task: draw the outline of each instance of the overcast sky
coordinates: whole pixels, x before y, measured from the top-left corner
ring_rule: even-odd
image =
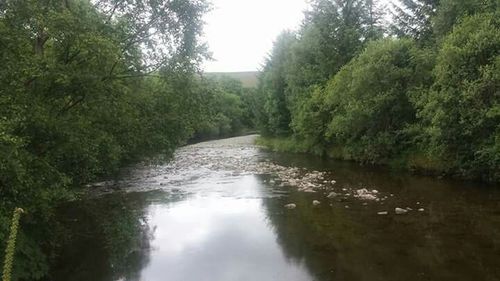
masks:
[[[303,17],[303,11],[307,6],[307,0],[212,0],[213,10],[205,18],[206,23],[205,30],[205,40],[209,45],[210,50],[213,54],[214,61],[205,62],[204,70],[208,72],[220,72],[253,71],[259,69],[262,64],[267,53],[271,50],[274,39],[282,30],[298,28]]]
[[[211,0],[214,9],[205,17],[205,39],[213,55],[214,61],[207,61],[204,65],[204,70],[208,72],[221,72],[254,71],[260,69],[265,57],[271,50],[274,40],[280,32],[286,29],[297,30],[303,18],[303,11],[308,7],[307,0]],[[388,6],[389,0],[379,0],[380,4]]]

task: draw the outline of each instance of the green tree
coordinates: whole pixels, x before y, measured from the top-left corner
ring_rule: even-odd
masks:
[[[391,31],[399,37],[409,37],[426,44],[430,42],[433,38],[433,34],[432,19],[435,15],[440,4],[440,0],[400,0],[399,3],[393,3],[392,6],[393,10],[392,14],[393,22],[391,25]]]
[[[434,73],[436,80],[430,92],[421,99],[419,113],[427,125],[426,130],[431,139],[430,146],[431,153],[438,155],[449,163],[449,172],[457,173],[463,176],[496,180],[500,179],[500,92],[498,86],[500,82],[500,23],[498,14],[489,13],[475,15],[465,19],[446,37],[439,52]]]

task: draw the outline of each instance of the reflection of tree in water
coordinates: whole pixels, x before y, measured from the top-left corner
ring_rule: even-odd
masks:
[[[80,202],[74,202],[64,210],[63,218],[65,218],[69,236],[64,246],[58,262],[52,273],[53,280],[67,280],[67,276],[71,276],[71,280],[138,280],[141,269],[149,263],[150,243],[154,230],[149,227],[147,220],[148,193],[123,194],[118,193],[108,195],[98,199],[87,200]]]
[[[481,190],[477,186],[470,188],[465,184],[461,186],[449,182],[432,180],[422,177],[396,176],[392,177],[386,173],[377,173],[338,166],[334,173],[338,184],[343,187],[354,187],[376,186],[384,192],[396,193],[395,197],[384,205],[372,203],[363,207],[362,202],[354,200],[343,202],[327,199],[318,194],[300,193],[292,189],[288,197],[263,199],[263,203],[268,219],[276,234],[284,253],[291,261],[304,263],[316,280],[470,280],[480,275],[484,280],[497,280],[500,276],[500,268],[496,265],[500,254],[500,213],[498,212],[500,192],[492,190]],[[414,212],[406,216],[378,216],[376,212],[382,210],[392,210],[397,206],[413,206],[419,200],[425,203],[426,213]],[[297,204],[297,209],[287,210],[282,206],[292,202]],[[311,204],[313,199],[320,199],[323,204],[315,207]],[[349,205],[350,209],[345,209],[344,205]],[[498,200],[485,200],[492,197]],[[317,163],[315,169],[321,169]]]

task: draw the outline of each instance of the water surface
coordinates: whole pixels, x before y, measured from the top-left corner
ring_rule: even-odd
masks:
[[[171,163],[136,167],[129,170],[117,181],[91,186],[88,198],[61,207],[61,220],[67,230],[67,236],[51,273],[52,280],[138,281],[243,280],[472,280],[500,280],[500,193],[497,188],[474,183],[456,182],[389,172],[380,168],[361,167],[351,163],[320,159],[312,156],[268,153],[252,145],[255,135],[201,143],[181,148]],[[304,185],[317,172],[323,175],[307,188],[289,185],[282,175],[290,175],[295,170],[293,182],[300,181]],[[363,200],[353,195],[362,188],[376,191],[377,200]],[[406,215],[395,215],[395,207],[411,209]],[[284,208],[291,203],[297,205],[295,209]],[[337,192],[338,196],[326,198],[332,192]],[[382,211],[387,211],[388,215],[377,215]],[[315,206],[313,200],[321,201]]]

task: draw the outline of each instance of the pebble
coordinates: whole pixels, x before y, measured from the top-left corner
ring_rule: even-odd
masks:
[[[424,212],[424,208],[419,208],[418,211],[420,212]]]
[[[296,204],[292,203],[288,204],[287,203],[284,207],[288,209],[292,209],[296,208]]]
[[[339,195],[338,193],[334,192],[330,192],[327,196],[327,198],[333,198]]]
[[[405,214],[409,211],[408,210],[400,208],[395,208],[395,213],[399,215],[400,214]]]
[[[313,200],[312,204],[315,206],[319,205],[320,203],[321,202],[317,200]]]
[[[386,211],[380,211],[382,212],[377,212],[378,215],[386,215],[389,213]]]

